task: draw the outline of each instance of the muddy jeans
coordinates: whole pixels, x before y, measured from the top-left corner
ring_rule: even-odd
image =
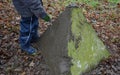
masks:
[[[30,47],[30,44],[31,40],[38,38],[38,33],[37,33],[39,22],[38,23],[38,18],[35,16],[31,16],[33,17],[21,17],[20,26],[20,37],[19,38],[21,49],[26,49]]]

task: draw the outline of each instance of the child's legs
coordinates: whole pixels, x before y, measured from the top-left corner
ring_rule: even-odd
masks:
[[[38,28],[39,24],[38,19],[36,16],[33,16],[32,19],[32,38],[33,40],[38,38]]]
[[[20,27],[20,39],[19,37],[21,48],[24,49],[29,48],[30,46],[31,35],[32,37],[31,32],[32,26],[31,28],[32,24],[32,17],[27,17],[25,18],[21,18]]]

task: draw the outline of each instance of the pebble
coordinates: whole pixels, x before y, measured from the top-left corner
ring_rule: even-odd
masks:
[[[17,72],[21,72],[22,70],[22,68],[17,68],[13,71]]]

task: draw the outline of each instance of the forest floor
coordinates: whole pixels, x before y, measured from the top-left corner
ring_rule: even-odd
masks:
[[[14,9],[13,5],[9,3],[5,0],[0,0],[0,75],[49,75],[49,71],[48,67],[47,67],[43,56],[39,50],[39,54],[37,56],[33,56],[27,55],[21,52],[18,42],[19,34],[19,23],[20,17],[16,12]],[[102,41],[103,41],[106,46],[111,54],[111,56],[110,57],[106,59],[101,61],[97,67],[95,68],[90,72],[83,74],[86,75],[120,75],[120,3],[114,4],[115,3],[110,3],[106,1],[101,1],[101,5],[100,3],[97,7],[92,7],[86,4],[76,4],[79,6],[85,8],[83,9],[84,15],[85,15],[87,20],[93,27]],[[54,21],[65,8],[59,1],[55,0],[44,0],[46,10],[50,15],[52,17],[52,21]],[[49,23],[47,23],[42,20],[39,22],[41,23],[40,28],[40,32],[41,34],[46,30]]]

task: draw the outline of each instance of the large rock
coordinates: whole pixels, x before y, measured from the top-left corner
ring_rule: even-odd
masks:
[[[59,16],[55,22],[53,22],[53,25],[49,27],[47,31],[43,34],[37,44],[35,44],[36,48],[38,48],[38,50],[42,50],[44,56],[45,56],[47,64],[49,65],[50,69],[50,75],[79,75],[86,71],[90,70],[92,68],[99,63],[99,62],[102,58],[107,57],[109,56],[109,52],[106,49],[104,45],[100,39],[97,36],[94,30],[91,25],[88,24],[84,16],[83,17],[82,9],[78,8],[66,8],[66,10]]]

